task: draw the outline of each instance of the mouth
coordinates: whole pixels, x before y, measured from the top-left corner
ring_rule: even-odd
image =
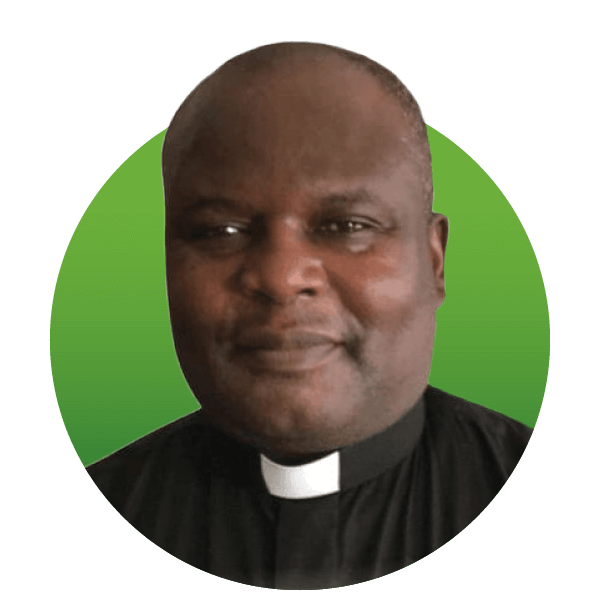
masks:
[[[239,354],[246,363],[258,370],[286,373],[291,373],[307,371],[318,368],[330,359],[339,346],[331,344],[325,344],[306,348],[297,348],[269,350],[263,349],[253,349]]]
[[[284,373],[297,373],[315,369],[323,365],[334,357],[341,348],[341,343],[335,336],[311,331],[295,331],[275,332],[267,330],[260,330],[246,333],[241,336],[236,347],[236,355],[250,367],[257,370]]]

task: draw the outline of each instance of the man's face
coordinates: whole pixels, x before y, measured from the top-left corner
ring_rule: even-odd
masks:
[[[165,183],[167,200],[166,242],[168,290],[174,340],[184,374],[206,413],[220,428],[274,456],[303,457],[326,451],[360,440],[387,427],[414,403],[425,387],[431,359],[436,310],[443,298],[443,262],[446,228],[443,217],[428,219],[423,209],[422,172],[412,160],[401,110],[370,76],[333,59],[318,64],[296,65],[282,76],[273,73],[254,76],[249,85],[225,77],[213,85],[212,93],[180,144],[186,150]]]

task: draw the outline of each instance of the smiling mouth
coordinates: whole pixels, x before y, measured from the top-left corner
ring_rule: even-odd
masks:
[[[246,362],[261,370],[281,372],[299,372],[314,369],[324,364],[339,347],[333,344],[322,344],[324,345],[314,346],[307,348],[300,348],[269,350],[260,349],[250,350],[241,354]]]

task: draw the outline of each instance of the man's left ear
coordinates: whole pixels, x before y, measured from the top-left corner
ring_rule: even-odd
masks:
[[[449,229],[447,216],[437,213],[432,213],[429,225],[429,248],[432,268],[433,272],[435,289],[439,297],[440,306],[445,297],[445,288],[444,261]]]

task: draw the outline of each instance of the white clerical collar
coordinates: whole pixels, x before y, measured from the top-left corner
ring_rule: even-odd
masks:
[[[288,466],[277,464],[261,454],[261,470],[264,481],[270,494],[284,499],[303,499],[329,495],[340,491],[340,455],[338,451],[307,464],[295,466]]]

